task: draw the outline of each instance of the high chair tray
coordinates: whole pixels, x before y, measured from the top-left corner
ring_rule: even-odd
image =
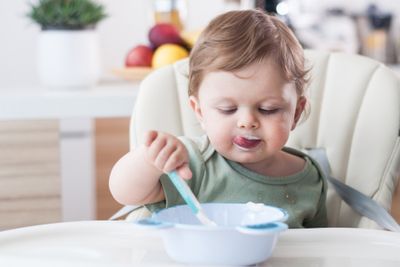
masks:
[[[136,228],[130,223],[123,221],[80,221],[42,225],[22,228],[0,232],[0,266],[10,266],[14,267],[37,266],[43,267],[50,266],[83,266],[87,267],[96,266],[130,267],[135,266],[186,266],[174,262],[167,256],[160,238],[155,232]],[[348,266],[361,267],[375,266],[396,267],[400,266],[400,234],[378,230],[339,228],[320,228],[316,229],[291,229],[283,233],[280,238],[271,258],[266,262],[258,264],[257,266]]]

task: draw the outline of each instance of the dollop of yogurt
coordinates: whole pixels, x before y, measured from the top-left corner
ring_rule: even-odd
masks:
[[[241,221],[241,225],[250,225],[259,223],[260,218],[259,217],[260,213],[264,212],[265,210],[265,206],[263,203],[259,203],[250,202],[246,203],[246,210],[243,217]]]
[[[255,212],[261,212],[265,210],[265,205],[262,203],[247,202],[246,204],[246,208],[250,211]]]

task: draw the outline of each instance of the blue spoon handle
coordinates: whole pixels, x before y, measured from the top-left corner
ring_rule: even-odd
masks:
[[[201,207],[200,203],[198,201],[189,187],[186,182],[184,182],[182,178],[178,175],[176,171],[171,171],[173,172],[168,173],[169,177],[176,188],[184,200],[195,214],[196,214],[200,211]]]
[[[208,225],[217,225],[212,221],[205,215],[199,202],[185,181],[178,175],[176,171],[171,171],[173,172],[168,173],[168,175],[170,179],[184,200],[196,216],[203,224]]]

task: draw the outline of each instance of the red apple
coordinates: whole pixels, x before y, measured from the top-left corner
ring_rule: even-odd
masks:
[[[156,47],[158,47],[164,44],[169,43],[181,45],[184,44],[184,43],[180,35],[179,31],[173,24],[165,23],[160,23],[155,25],[150,29],[149,34],[149,41]]]
[[[133,47],[128,53],[125,60],[125,66],[128,67],[151,67],[151,64],[153,55],[153,51],[150,47],[143,45],[138,45],[134,47]]]

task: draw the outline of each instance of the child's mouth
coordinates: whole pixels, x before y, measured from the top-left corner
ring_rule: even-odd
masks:
[[[233,143],[238,146],[242,148],[249,149],[256,147],[261,141],[259,138],[251,137],[237,136],[233,139]]]

